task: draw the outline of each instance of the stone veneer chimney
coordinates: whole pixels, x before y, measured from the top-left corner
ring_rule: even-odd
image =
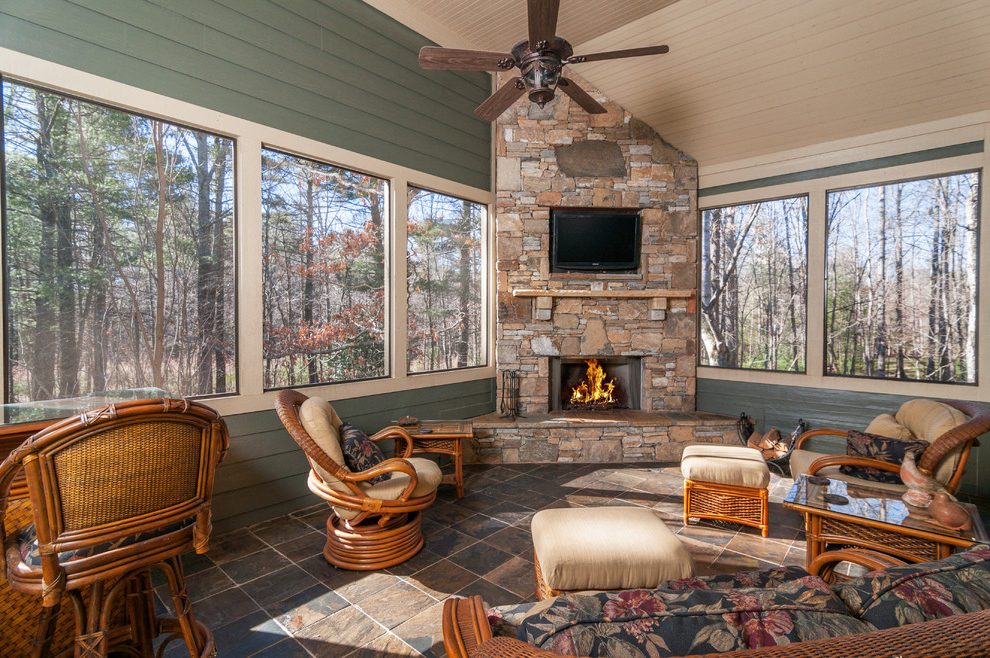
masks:
[[[525,416],[548,413],[549,356],[638,355],[643,357],[643,409],[649,412],[695,410],[697,257],[697,163],[585,82],[577,81],[609,109],[607,114],[589,115],[562,93],[543,109],[524,99],[502,115],[496,123],[496,238],[497,302],[496,359],[498,370],[520,370],[520,411]],[[549,217],[551,207],[642,208],[641,266],[636,274],[551,274],[549,270]],[[609,291],[689,290],[695,293],[688,298],[665,300],[600,296],[568,298],[528,298],[512,296],[514,289]]]

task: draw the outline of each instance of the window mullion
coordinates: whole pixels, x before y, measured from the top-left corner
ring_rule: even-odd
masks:
[[[237,271],[238,297],[238,360],[239,386],[241,395],[259,395],[264,391],[263,372],[263,326],[261,309],[263,305],[263,287],[261,262],[263,257],[261,211],[262,188],[261,183],[261,140],[254,136],[241,136],[238,140],[236,151],[237,191],[237,225],[238,264]]]
[[[826,195],[825,186],[820,184],[809,187],[808,232],[808,268],[806,340],[807,359],[806,364],[806,372],[809,377],[820,378],[824,373],[825,340],[824,331],[826,300],[826,269],[825,265],[826,231]]]
[[[408,182],[404,177],[394,177],[391,184],[392,200],[390,211],[389,256],[387,267],[387,279],[389,286],[389,308],[391,312],[387,318],[388,335],[391,364],[390,374],[395,379],[405,379],[408,372],[407,348],[408,342],[407,252]]]

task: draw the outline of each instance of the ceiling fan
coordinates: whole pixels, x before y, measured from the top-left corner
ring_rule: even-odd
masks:
[[[420,49],[419,60],[420,66],[425,69],[504,71],[519,67],[521,75],[512,78],[474,110],[475,115],[486,121],[493,121],[528,91],[528,98],[542,107],[554,98],[554,90],[559,88],[586,111],[593,114],[604,113],[608,111],[572,80],[561,75],[564,66],[584,62],[667,53],[670,49],[666,45],[638,48],[574,56],[571,44],[555,34],[560,0],[528,0],[528,40],[519,41],[509,53],[445,48],[427,46]]]

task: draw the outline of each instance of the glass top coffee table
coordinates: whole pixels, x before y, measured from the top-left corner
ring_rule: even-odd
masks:
[[[965,548],[976,542],[987,542],[987,535],[975,505],[963,504],[973,520],[973,529],[964,532],[950,529],[935,523],[925,509],[911,507],[902,501],[899,493],[833,479],[826,484],[814,484],[803,474],[796,481],[783,503],[784,507],[798,511],[805,515],[807,550],[807,565],[831,547],[854,546],[873,550],[911,562],[924,562],[945,558],[959,548]],[[826,494],[839,495],[849,500],[844,503],[826,502]]]

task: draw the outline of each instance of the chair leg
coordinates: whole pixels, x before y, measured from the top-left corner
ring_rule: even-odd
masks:
[[[77,621],[77,632],[74,645],[74,658],[106,658],[108,650],[108,630],[101,622],[104,601],[105,585],[104,581],[96,581],[89,590],[88,607],[80,602],[76,607]],[[79,596],[74,591],[72,595]],[[80,614],[84,618],[79,618]]]
[[[41,658],[49,654],[51,644],[53,639],[56,626],[56,621],[60,608],[60,603],[50,607],[43,607],[39,617],[39,622],[36,630],[36,634],[32,642],[31,658]]]
[[[180,631],[189,652],[190,656],[197,657],[203,655],[204,651],[213,645],[212,638],[207,637],[209,632],[200,624],[195,621],[186,589],[183,568],[179,557],[174,557],[167,560],[160,565],[165,573],[172,596],[173,605]]]
[[[153,656],[153,640],[156,634],[156,618],[153,599],[153,590],[149,571],[144,571],[127,579],[126,587],[126,608],[131,630],[131,640],[142,656]]]

